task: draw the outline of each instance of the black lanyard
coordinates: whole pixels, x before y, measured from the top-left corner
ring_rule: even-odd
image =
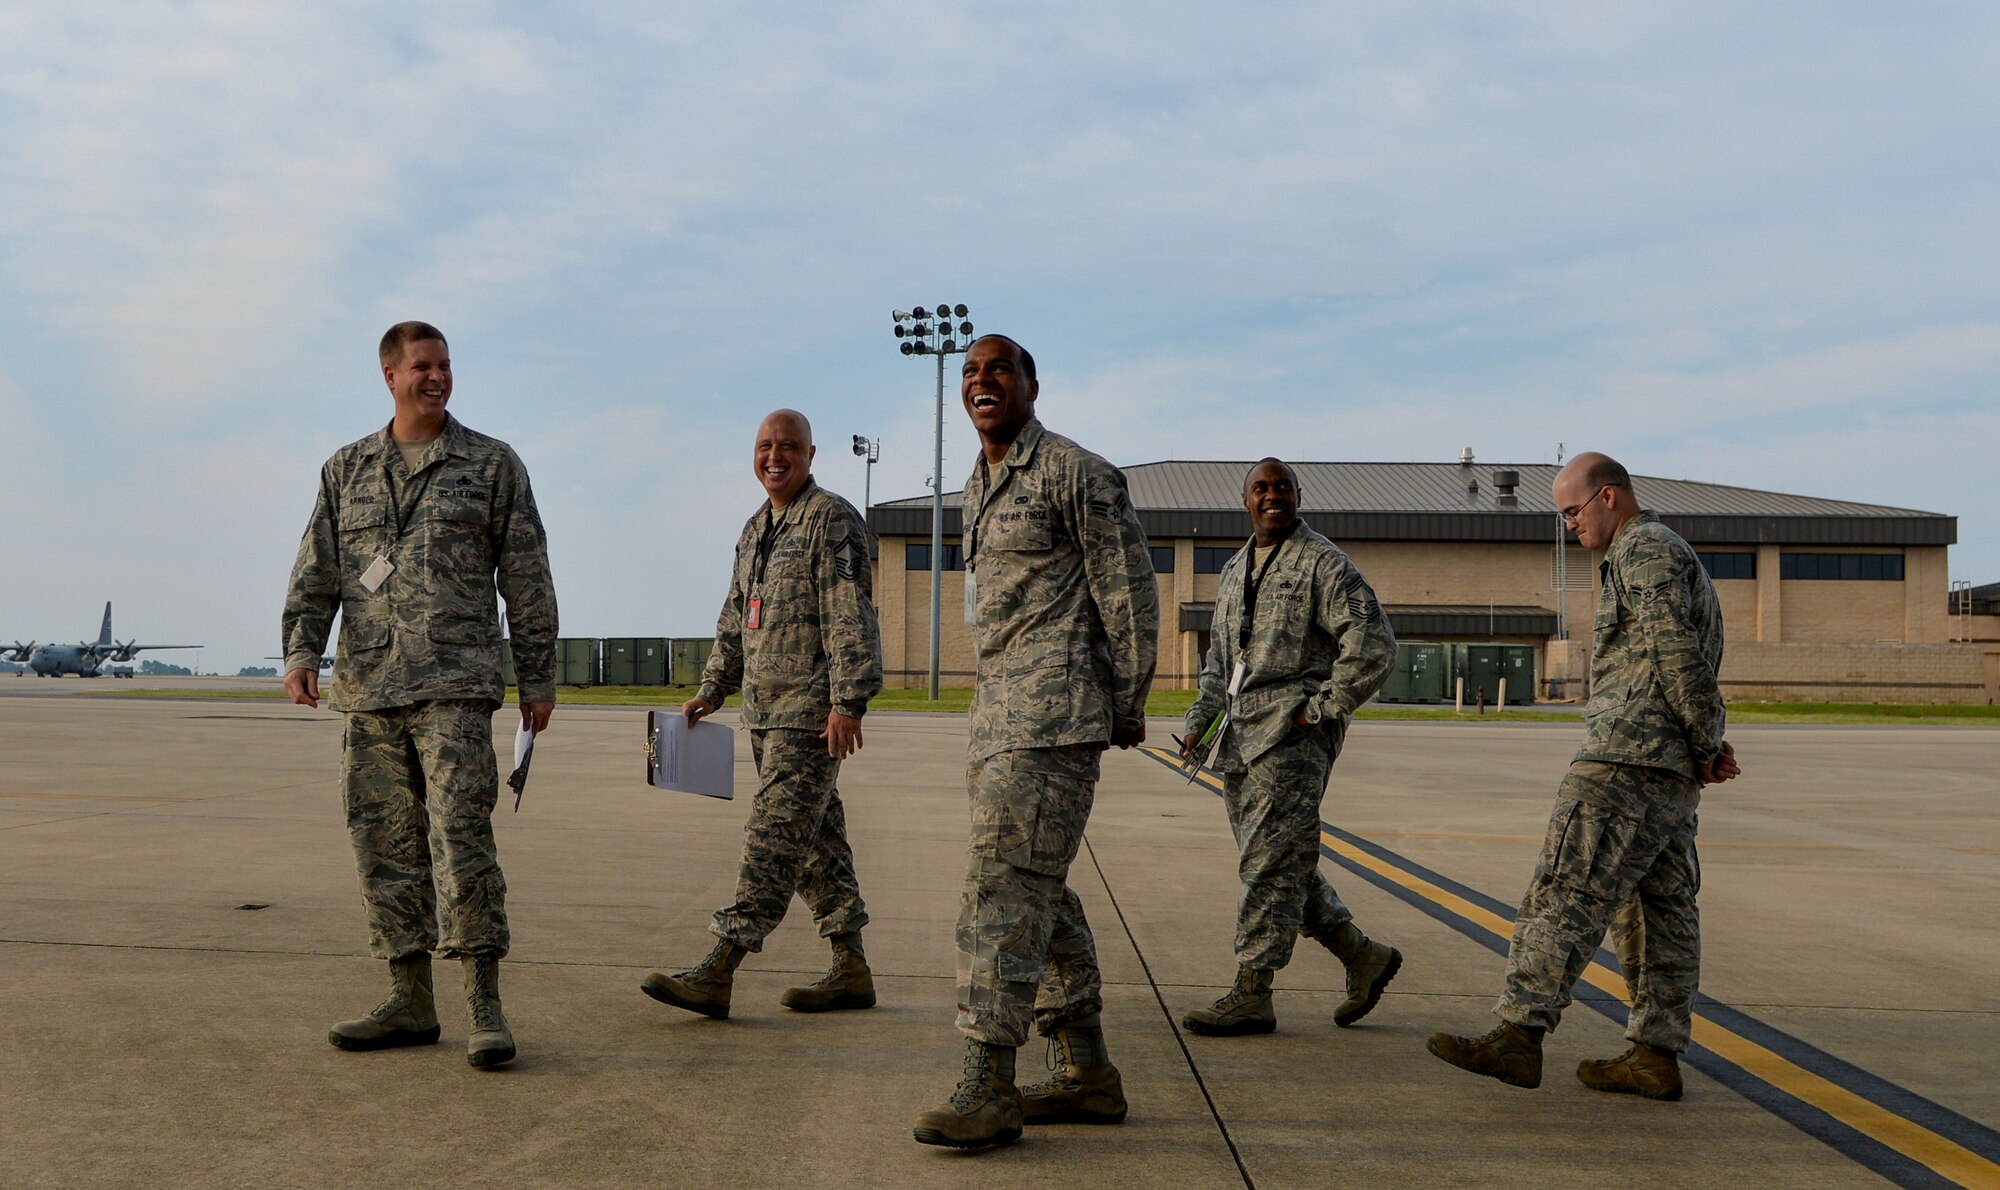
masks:
[[[1239,636],[1239,654],[1247,652],[1253,632],[1256,606],[1261,585],[1277,555],[1301,522],[1296,521],[1285,530],[1270,547],[1267,555],[1253,577],[1247,562],[1245,569],[1245,584]],[[1256,541],[1254,535],[1250,540],[1248,548],[1254,553]]]
[[[406,509],[396,493],[396,486],[392,465],[385,459],[384,470],[396,519],[396,540],[399,544],[405,534],[409,521],[415,514],[427,490],[436,468],[426,470],[422,479],[414,489],[414,496]]]
[[[968,572],[972,571],[977,551],[977,536],[978,522],[983,513],[984,504],[991,493],[992,480],[986,459],[983,454],[979,457],[980,479],[979,498],[975,506],[969,508],[964,498],[965,493],[961,493],[961,522],[962,566]]]

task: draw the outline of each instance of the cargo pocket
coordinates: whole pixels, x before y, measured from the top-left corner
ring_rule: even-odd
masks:
[[[1583,802],[1569,802],[1562,831],[1549,862],[1549,879],[1576,895],[1596,900],[1609,900],[1614,893],[1619,871],[1626,861],[1641,824],[1640,820]],[[1558,805],[1558,815],[1564,815],[1564,806]]]
[[[1082,778],[1044,750],[1030,749],[999,754],[983,764],[973,810],[972,838],[975,851],[984,850],[1013,868],[1059,879],[1065,874],[1080,848],[1094,793],[1094,782]]]

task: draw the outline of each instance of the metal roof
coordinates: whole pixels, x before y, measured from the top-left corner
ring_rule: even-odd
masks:
[[[1340,540],[1551,541],[1555,509],[1549,489],[1558,468],[1550,464],[1304,462],[1291,464],[1299,476],[1304,519],[1316,529]],[[1633,477],[1640,501],[1694,543],[1849,545],[1947,545],[1956,542],[1956,518],[1934,512],[1652,476]],[[1241,537],[1250,531],[1239,493],[1250,461],[1164,461],[1123,468],[1134,504],[1150,537]],[[879,534],[928,535],[930,497],[882,502],[869,509],[870,526]],[[959,491],[945,493],[947,535],[957,536]],[[1511,470],[1518,478],[1511,491],[1502,491],[1494,475]]]

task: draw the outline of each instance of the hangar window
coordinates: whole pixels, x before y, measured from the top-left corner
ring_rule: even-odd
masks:
[[[1171,546],[1148,546],[1153,568],[1156,573],[1162,574],[1173,573],[1175,566],[1175,549]]]
[[[1718,552],[1698,551],[1698,558],[1711,579],[1754,579],[1756,575],[1756,554],[1747,552]]]
[[[1238,552],[1238,547],[1203,547],[1197,546],[1194,551],[1194,571],[1198,574],[1220,574],[1229,560]]]
[[[1893,554],[1786,553],[1781,555],[1781,579],[1822,580],[1903,581],[1905,576],[1904,556]]]
[[[931,566],[930,543],[906,543],[906,570],[917,571],[929,571]],[[942,569],[948,571],[960,571],[964,569],[962,546],[953,542],[943,545]]]

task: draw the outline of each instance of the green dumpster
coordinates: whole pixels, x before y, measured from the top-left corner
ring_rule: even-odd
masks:
[[[1531,705],[1534,700],[1534,650],[1532,646],[1491,643],[1453,645],[1453,677],[1464,679],[1464,699],[1467,706],[1476,705],[1483,689],[1487,706],[1498,706],[1501,680],[1505,680],[1507,705]]]
[[[1527,645],[1501,645],[1501,666],[1506,679],[1507,701],[1508,705],[1531,705],[1535,698],[1535,688],[1534,647]]]
[[[1407,673],[1405,680],[1406,702],[1424,704],[1434,704],[1448,699],[1449,658],[1445,646],[1427,642],[1399,642],[1399,668]]]

